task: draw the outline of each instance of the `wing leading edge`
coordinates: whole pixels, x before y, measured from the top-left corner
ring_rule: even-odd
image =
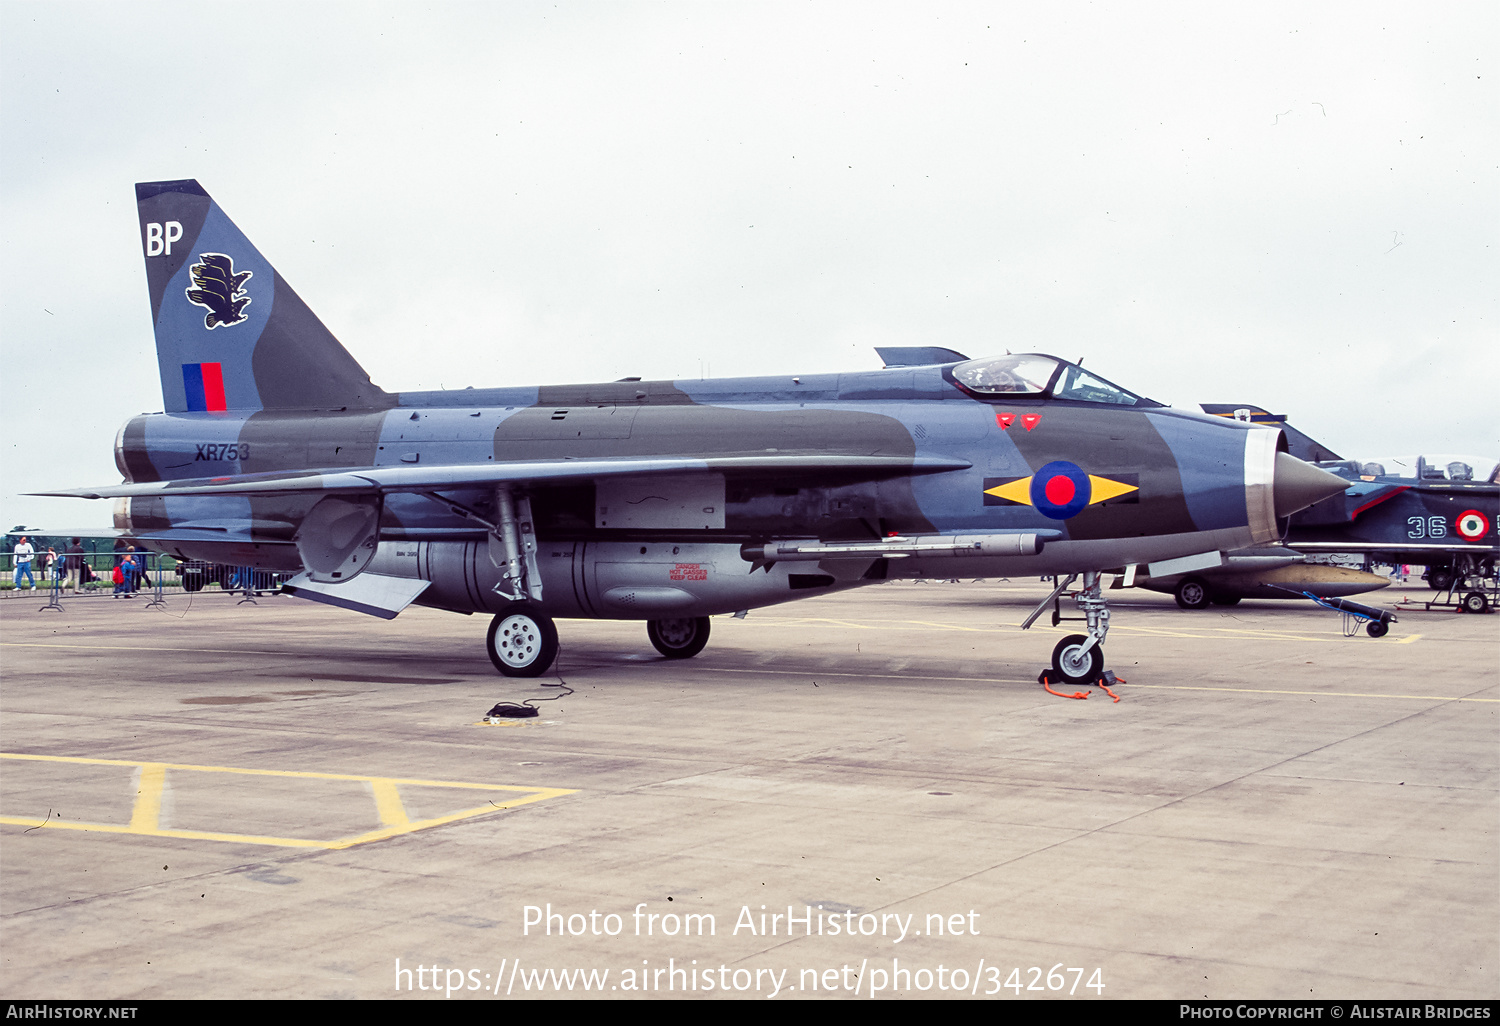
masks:
[[[940,473],[971,468],[972,464],[962,459],[935,457],[767,454],[720,457],[613,458],[511,462],[423,467],[399,466],[344,470],[269,473],[115,485],[35,493],[40,496],[90,498],[307,494],[311,493],[358,494],[413,492],[504,484],[538,484],[580,482],[601,478],[634,475],[680,475],[709,472],[789,475],[817,475],[839,472],[854,478],[877,478],[900,474]]]

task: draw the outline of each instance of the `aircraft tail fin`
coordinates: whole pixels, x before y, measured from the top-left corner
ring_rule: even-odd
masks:
[[[1344,458],[1290,425],[1284,414],[1272,414],[1260,407],[1247,404],[1200,404],[1200,409],[1209,414],[1229,418],[1235,418],[1239,410],[1248,411],[1250,422],[1271,425],[1281,428],[1288,442],[1290,455],[1307,462],[1339,461]]]
[[[396,398],[373,384],[368,375],[195,180],[137,183],[136,192],[165,410],[169,413],[295,409],[390,408]]]

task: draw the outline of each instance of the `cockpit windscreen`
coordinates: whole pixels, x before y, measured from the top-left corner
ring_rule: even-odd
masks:
[[[1134,406],[1141,398],[1109,382],[1085,372],[1078,366],[1069,364],[1065,366],[1064,374],[1052,391],[1055,398]]]

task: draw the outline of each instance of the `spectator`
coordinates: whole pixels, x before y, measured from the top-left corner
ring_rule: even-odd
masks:
[[[140,590],[141,578],[144,571],[144,554],[137,554],[136,548],[132,545],[127,547],[127,555],[131,562],[131,569],[127,571],[127,577],[128,591],[132,594]]]
[[[22,574],[27,578],[31,590],[35,590],[35,580],[32,574],[31,564],[36,551],[29,542],[27,536],[21,536],[19,543],[13,549],[14,562],[13,585],[19,590]]]
[[[119,565],[115,568],[114,577],[115,588],[112,597],[119,597],[130,598],[134,589],[134,579],[138,569],[132,547],[132,551],[126,553]]]
[[[77,592],[80,587],[80,575],[83,562],[84,549],[81,545],[81,538],[71,538],[71,543],[65,551],[63,559],[65,571],[65,581],[64,588]]]

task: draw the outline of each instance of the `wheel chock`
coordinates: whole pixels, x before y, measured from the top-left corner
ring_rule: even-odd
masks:
[[[1050,685],[1055,682],[1061,684],[1061,680],[1053,681],[1050,670],[1045,668],[1039,674],[1037,679],[1047,692],[1058,697],[1080,700],[1086,700],[1089,696],[1089,692],[1079,691],[1069,694],[1054,690]],[[1111,690],[1110,685],[1127,683],[1123,678],[1119,678],[1111,671],[1105,670],[1097,681],[1088,686],[1098,686],[1118,704],[1120,697]]]

